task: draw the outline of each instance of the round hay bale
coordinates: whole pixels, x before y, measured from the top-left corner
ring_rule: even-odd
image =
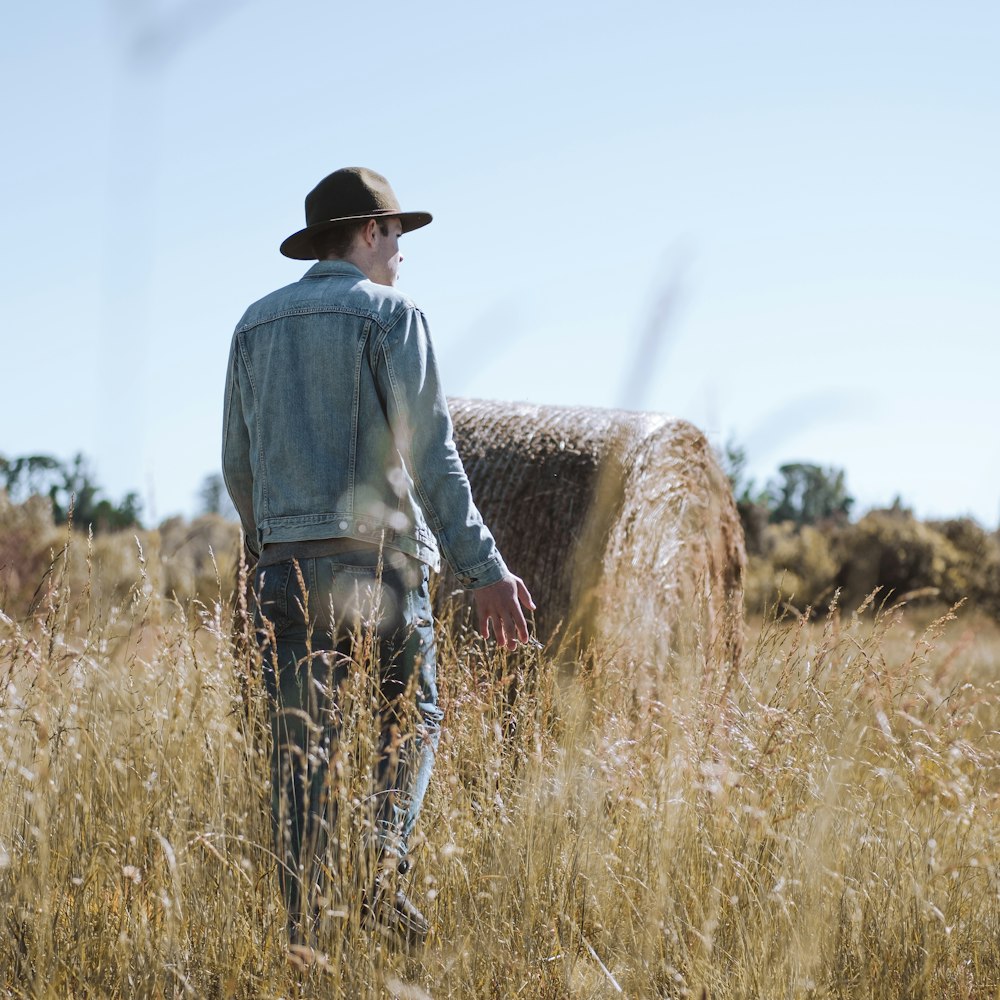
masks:
[[[662,415],[595,408],[551,406],[451,398],[455,437],[478,505],[511,569],[525,580],[538,606],[535,623],[539,638],[602,639],[628,646],[631,652],[659,658],[665,650],[678,651],[689,641],[718,650],[724,656],[738,659],[742,646],[742,581],[746,560],[743,532],[730,487],[704,435],[690,423]],[[439,591],[445,601],[458,587],[447,571]]]

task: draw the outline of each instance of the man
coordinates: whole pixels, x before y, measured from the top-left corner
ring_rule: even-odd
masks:
[[[283,255],[316,262],[300,280],[250,305],[234,332],[227,375],[223,435],[223,469],[228,490],[241,517],[247,551],[255,560],[256,623],[269,696],[272,743],[272,822],[292,945],[308,944],[314,935],[322,884],[330,871],[336,796],[330,765],[336,754],[340,694],[350,673],[366,665],[354,642],[366,626],[375,631],[373,673],[381,707],[371,824],[378,869],[363,903],[364,918],[394,929],[411,942],[425,938],[428,923],[392,879],[408,869],[407,847],[429,780],[439,733],[435,650],[427,583],[442,551],[461,583],[473,591],[480,632],[510,649],[529,638],[522,607],[535,607],[523,582],[509,572],[476,507],[457,451],[424,315],[396,288],[400,235],[430,223],[426,212],[403,212],[386,178],[366,168],[344,168],[326,177],[305,199],[306,226],[281,243]],[[414,696],[419,720],[414,732],[409,720]]]

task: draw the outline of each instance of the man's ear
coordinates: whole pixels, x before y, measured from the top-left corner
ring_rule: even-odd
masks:
[[[366,223],[362,231],[364,240],[367,246],[374,247],[376,240],[376,231],[378,227],[377,219],[369,219]]]

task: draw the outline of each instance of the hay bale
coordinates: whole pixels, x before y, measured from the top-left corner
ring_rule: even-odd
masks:
[[[470,479],[474,497],[512,570],[524,578],[538,605],[535,628],[541,639],[578,634],[582,639],[601,638],[659,657],[665,641],[675,651],[688,639],[720,646],[724,655],[738,657],[741,649],[742,579],[746,558],[742,529],[729,484],[703,434],[688,422],[654,414],[581,407],[563,407],[461,399],[450,399],[456,442]],[[446,575],[439,593],[452,594],[458,585]]]

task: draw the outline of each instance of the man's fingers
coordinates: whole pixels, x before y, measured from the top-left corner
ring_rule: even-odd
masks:
[[[508,641],[502,617],[498,614],[492,617],[492,622],[494,637],[497,643],[502,646],[508,646]]]
[[[520,578],[516,578],[517,596],[520,604],[534,610],[536,606],[524,582]]]
[[[528,636],[528,629],[526,620],[519,607],[515,605],[513,618],[509,623],[509,630],[512,635],[516,635],[518,640],[522,643],[527,642]]]
[[[491,631],[495,641],[503,646],[506,641],[505,631],[501,617],[489,609],[480,617],[480,626],[479,630],[484,639],[489,639]]]

